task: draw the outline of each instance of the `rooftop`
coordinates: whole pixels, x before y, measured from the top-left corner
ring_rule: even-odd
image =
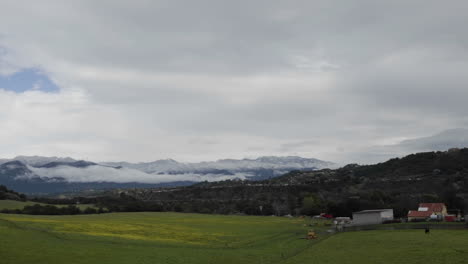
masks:
[[[409,211],[408,216],[409,217],[429,217],[431,216],[433,212],[431,211]]]
[[[439,212],[442,212],[445,205],[444,203],[421,203],[420,205],[419,203],[419,208],[428,208],[423,211]],[[418,210],[421,211],[423,210]]]

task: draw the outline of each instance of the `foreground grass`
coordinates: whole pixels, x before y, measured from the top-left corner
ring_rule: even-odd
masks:
[[[342,233],[328,237],[321,233],[318,240],[312,241],[301,239],[309,228],[310,220],[297,218],[207,215],[171,213],[115,213],[110,214],[65,216],[33,216],[0,214],[0,249],[1,263],[161,263],[354,263],[465,263],[468,258],[468,230],[432,230],[430,235],[425,235],[423,230],[369,231]],[[319,230],[326,227],[314,227]]]
[[[310,246],[312,242],[300,238],[305,236],[308,227],[303,226],[308,220],[277,217],[257,217],[162,213],[119,213],[112,214],[65,216],[36,216],[0,214],[0,254],[3,263],[204,263],[274,263],[294,255]]]
[[[288,259],[285,263],[395,263],[429,263],[433,264],[444,263],[468,263],[468,230],[431,230],[430,234],[425,234],[423,230],[396,230],[388,231],[380,230],[378,231],[365,231],[341,233],[333,236],[325,240],[313,247],[292,258]]]
[[[25,201],[7,200],[0,200],[0,210],[4,209],[8,209],[12,210],[17,209],[23,209],[25,205],[26,206],[31,206],[37,204],[41,205],[43,206],[48,204],[29,201]],[[81,204],[77,205],[76,205],[80,210],[84,210],[88,207],[98,209],[92,204]],[[51,204],[58,207],[65,207],[69,205],[59,205]]]

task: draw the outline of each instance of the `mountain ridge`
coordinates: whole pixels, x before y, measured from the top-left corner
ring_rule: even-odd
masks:
[[[99,163],[81,160],[77,160],[67,157],[19,156],[13,159],[3,159],[0,163],[0,184],[4,184],[9,188],[14,186],[16,190],[29,193],[34,192],[36,187],[37,192],[68,192],[72,190],[82,190],[86,188],[118,188],[151,187],[189,185],[197,182],[236,179],[261,180],[276,177],[293,170],[315,170],[337,165],[330,162],[293,156],[283,157],[266,156],[255,159],[244,159],[240,160],[228,159],[214,161],[194,163],[181,163],[171,159],[161,160],[145,163],[113,162]]]

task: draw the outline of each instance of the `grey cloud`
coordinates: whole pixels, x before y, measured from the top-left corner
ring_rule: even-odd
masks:
[[[468,95],[468,36],[465,31],[467,2],[463,1],[356,1],[339,3],[328,1],[213,1],[140,1],[133,3],[126,1],[82,1],[65,4],[61,1],[43,1],[26,5],[16,1],[5,1],[0,12],[0,44],[7,53],[0,53],[0,73],[23,67],[39,67],[62,87],[62,92],[55,97],[64,102],[42,111],[36,107],[44,97],[3,96],[5,102],[15,99],[24,110],[4,107],[5,116],[0,120],[28,139],[14,144],[4,139],[9,151],[17,149],[33,154],[88,156],[98,159],[143,159],[148,156],[196,159],[201,152],[205,159],[270,154],[301,154],[341,162],[378,160],[387,155],[385,150],[376,150],[371,146],[388,144],[402,138],[416,138],[466,123],[468,111],[464,102]],[[41,118],[55,129],[51,132],[46,125],[32,122]],[[3,138],[10,139],[15,136],[2,131]],[[30,153],[53,150],[60,153]],[[35,124],[31,132],[27,130],[29,123]],[[404,151],[416,150],[414,146]]]
[[[314,146],[319,144],[319,140],[307,140],[309,141],[304,141],[292,142],[286,143],[279,146],[280,151],[286,151],[284,152],[291,151],[292,151],[303,148],[313,148]]]
[[[431,136],[414,139],[405,140],[400,143],[396,146],[410,151],[432,151],[430,150],[442,151],[447,150],[451,148],[459,148],[468,147],[468,129],[462,128],[457,128],[443,131],[435,135]]]
[[[389,145],[373,146],[361,149],[359,153],[344,153],[345,156],[354,154],[359,157],[355,161],[359,163],[369,164],[370,163],[382,162],[395,157],[401,157],[413,153],[419,152],[442,151],[446,151],[452,148],[464,148],[468,147],[468,129],[464,128],[456,128],[452,129],[444,130],[437,134],[421,137],[403,140],[394,144]]]

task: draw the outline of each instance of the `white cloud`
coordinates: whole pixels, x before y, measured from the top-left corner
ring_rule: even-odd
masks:
[[[411,1],[334,3],[329,1],[294,1],[282,2],[260,1],[169,1],[89,1],[67,2],[50,0],[41,2],[3,1],[0,15],[0,75],[10,74],[23,68],[38,68],[61,87],[61,91],[53,94],[31,91],[22,94],[0,91],[0,132],[1,156],[30,155],[59,155],[94,160],[116,160],[143,161],[169,157],[186,161],[196,161],[226,157],[238,158],[265,155],[300,155],[348,163],[360,159],[355,153],[367,147],[401,138],[415,138],[443,128],[458,127],[468,121],[464,98],[468,98],[468,55],[467,48],[465,2]],[[316,142],[300,147],[297,142]]]
[[[37,176],[51,178],[62,178],[69,182],[107,182],[126,183],[130,182],[149,183],[155,184],[160,183],[164,183],[178,181],[192,181],[196,182],[207,181],[219,181],[238,178],[241,179],[245,179],[248,175],[240,173],[233,175],[224,175],[206,174],[204,175],[192,173],[182,174],[150,174],[142,172],[138,170],[126,168],[117,169],[103,166],[94,165],[83,168],[79,168],[67,166],[60,166],[53,168],[38,168],[27,166]],[[26,175],[23,177],[30,177],[30,175]]]

